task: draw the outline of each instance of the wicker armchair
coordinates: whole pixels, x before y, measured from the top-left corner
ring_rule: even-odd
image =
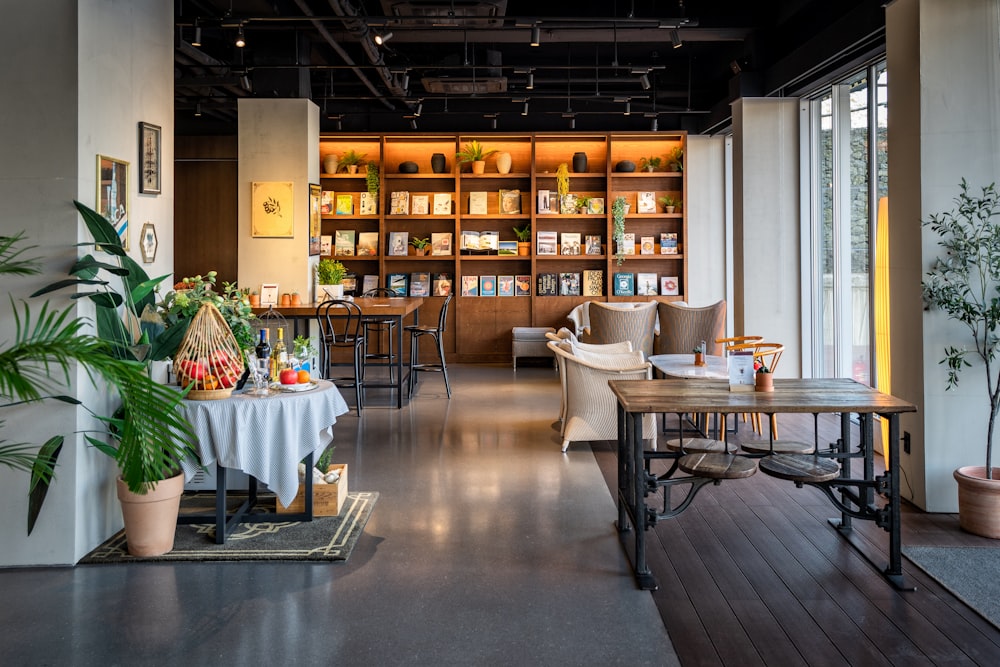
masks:
[[[566,452],[570,442],[598,440],[618,440],[617,418],[617,402],[608,385],[608,380],[631,379],[650,379],[652,366],[643,356],[641,352],[610,354],[580,350],[571,353],[566,351],[556,342],[551,341],[547,344],[560,361],[566,390],[566,417],[564,421],[562,437],[562,451]],[[643,419],[643,437],[650,440],[652,449],[656,447],[656,425],[654,415],[646,415]]]
[[[707,349],[702,351],[706,354],[720,356],[724,353],[724,345],[716,341],[725,334],[726,302],[723,300],[709,306],[701,307],[681,306],[666,302],[658,302],[657,307],[658,320],[660,325],[660,333],[655,342],[655,354],[690,354],[694,348],[704,341]]]

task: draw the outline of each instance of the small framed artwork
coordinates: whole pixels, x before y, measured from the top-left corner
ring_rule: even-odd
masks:
[[[278,306],[278,284],[268,283],[261,284],[260,297],[260,302],[261,306]]]
[[[150,123],[140,122],[138,126],[139,132],[139,145],[140,149],[139,162],[141,166],[141,173],[139,188],[139,193],[157,195],[161,193],[161,127]]]
[[[98,167],[97,192],[98,212],[112,224],[117,232],[124,250],[129,250],[129,201],[128,162],[105,156],[97,155]]]
[[[321,186],[316,184],[309,184],[309,245],[308,256],[320,255],[321,251]]]
[[[152,222],[146,222],[143,226],[140,235],[140,246],[142,257],[144,263],[151,263],[155,261],[156,254],[158,243],[155,227]]]
[[[251,237],[294,238],[294,213],[293,182],[252,182]]]

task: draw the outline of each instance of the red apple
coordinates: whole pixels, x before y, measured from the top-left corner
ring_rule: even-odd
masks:
[[[293,385],[298,383],[298,373],[294,370],[289,368],[281,371],[279,378],[281,384]]]

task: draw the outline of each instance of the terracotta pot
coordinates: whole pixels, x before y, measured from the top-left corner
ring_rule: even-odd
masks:
[[[119,477],[116,481],[118,498],[121,504],[128,550],[130,555],[147,557],[160,555],[171,551],[173,547],[181,496],[184,488],[184,476],[182,472],[174,477],[158,482],[145,494],[133,494]]]
[[[292,294],[290,300],[290,306],[301,306],[301,298],[299,294]]]
[[[423,248],[415,248],[415,255],[418,256],[425,256],[427,253],[427,248],[425,247]]]
[[[694,366],[705,366],[706,364],[703,353],[694,353]]]
[[[510,152],[498,152],[495,157],[497,169],[499,174],[507,174],[511,171],[512,163],[512,158]]]
[[[518,241],[518,256],[530,256],[531,241],[524,242]]]
[[[773,379],[773,373],[761,373],[759,372],[755,374],[755,391],[762,392],[774,392]]]
[[[260,306],[260,296],[256,294],[251,294],[249,297],[249,303],[251,307],[255,308]]]
[[[955,470],[953,474],[958,486],[959,521],[962,529],[973,534],[994,539],[1000,538],[1000,468],[993,467],[993,479],[986,479],[984,466],[967,466]]]
[[[291,305],[291,295],[287,293],[281,294],[280,302],[280,306],[286,307]]]
[[[472,174],[484,174],[486,162],[482,160],[478,161],[472,161]]]

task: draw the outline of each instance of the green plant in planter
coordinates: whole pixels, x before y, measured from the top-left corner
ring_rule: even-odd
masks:
[[[363,163],[366,156],[364,153],[359,154],[354,149],[350,149],[343,153],[340,158],[339,163],[340,167],[357,166]]]
[[[531,226],[530,221],[529,223],[525,223],[523,227],[512,227],[518,241],[521,242],[531,242]]]
[[[576,202],[577,213],[586,213],[588,210],[593,197],[587,196],[578,196]]]
[[[499,151],[495,149],[489,150],[485,149],[478,140],[472,140],[464,145],[460,151],[455,154],[457,160],[461,163],[469,163],[473,162],[484,161]]]
[[[366,168],[366,184],[367,190],[371,195],[376,196],[378,195],[380,188],[379,165],[374,161],[368,161]]]
[[[642,157],[640,160],[640,169],[648,171],[653,171],[661,168],[663,162],[661,157],[657,156],[652,156],[648,157]]]
[[[684,168],[683,163],[684,149],[680,146],[675,146],[670,152],[668,159],[668,164],[672,171],[683,172]]]
[[[326,258],[320,260],[316,267],[318,283],[322,285],[336,285],[341,284],[346,274],[346,268],[340,261]]]
[[[1000,213],[1000,198],[993,183],[982,188],[980,196],[970,193],[968,184],[963,177],[953,211],[932,215],[922,224],[931,228],[939,237],[938,244],[945,252],[935,259],[922,284],[924,304],[931,309],[940,309],[950,318],[967,326],[974,347],[973,351],[953,346],[946,347],[941,362],[948,367],[947,389],[957,387],[962,369],[972,366],[965,357],[975,354],[985,365],[986,393],[989,406],[985,464],[987,478],[992,479],[992,453],[997,416],[1000,411],[1000,365],[996,359],[1000,337],[1000,223],[996,220]]]
[[[423,238],[415,237],[410,240],[409,244],[418,250],[422,250],[426,248],[431,242],[429,238]]]
[[[624,196],[617,196],[613,202],[611,207],[613,224],[613,231],[612,240],[615,246],[615,255],[618,267],[622,265],[624,261],[623,244],[625,230],[626,200]]]
[[[680,207],[680,200],[670,195],[665,195],[658,198],[658,203],[665,207]]]

